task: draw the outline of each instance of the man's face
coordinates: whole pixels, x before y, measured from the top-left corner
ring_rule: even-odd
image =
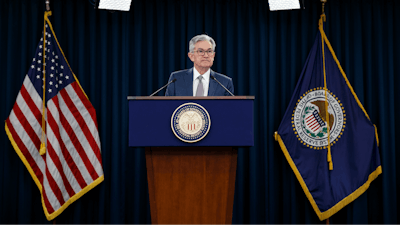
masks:
[[[205,51],[212,51],[212,46],[210,42],[206,41],[200,41],[195,44],[194,52],[193,53],[189,52],[188,55],[191,60],[194,64],[195,68],[199,70],[200,69],[202,70],[206,69],[208,70],[213,64],[215,53],[211,54],[209,54]],[[199,52],[197,51],[203,51],[204,55],[201,56]]]

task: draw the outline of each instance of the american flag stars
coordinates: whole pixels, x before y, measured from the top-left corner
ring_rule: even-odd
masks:
[[[43,75],[47,76],[46,77],[46,82],[45,86],[46,92],[46,102],[53,97],[62,89],[67,85],[76,80],[69,78],[73,78],[72,74],[68,67],[64,57],[58,57],[62,53],[57,45],[52,45],[55,41],[50,33],[51,33],[50,28],[46,25],[46,41],[42,37],[41,39],[35,55],[36,55],[32,62],[31,69],[29,75],[38,93],[42,96],[43,94]],[[42,82],[35,82],[35,80],[40,81]],[[45,53],[44,58],[43,53]],[[43,71],[43,67],[45,68]]]

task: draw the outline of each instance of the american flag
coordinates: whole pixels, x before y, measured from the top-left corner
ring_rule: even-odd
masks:
[[[94,109],[70,68],[56,38],[50,22],[46,15],[44,34],[39,43],[33,60],[11,112],[6,121],[6,131],[15,150],[27,168],[41,192],[42,202],[45,214],[48,220],[54,219],[72,203],[104,180],[99,136],[95,109]],[[42,128],[43,97],[45,100],[45,110],[43,135]],[[39,152],[42,141],[46,146],[46,152],[42,156]]]

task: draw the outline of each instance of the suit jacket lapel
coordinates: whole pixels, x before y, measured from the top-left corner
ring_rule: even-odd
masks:
[[[210,77],[212,76],[210,76],[209,85],[208,96],[214,96],[215,94],[216,89],[217,89],[219,84],[214,80]],[[215,72],[211,70],[210,71],[210,75],[211,75],[215,77]]]
[[[187,74],[184,78],[185,85],[186,89],[186,91],[185,91],[187,96],[193,96],[193,68],[192,68],[188,70],[187,69]]]

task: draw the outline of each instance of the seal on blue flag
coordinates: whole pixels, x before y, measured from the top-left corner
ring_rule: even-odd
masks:
[[[171,126],[172,130],[176,137],[185,142],[192,143],[197,142],[203,139],[208,133],[210,129],[211,122],[210,117],[206,109],[200,105],[196,103],[185,103],[176,108],[172,115],[171,120]]]
[[[327,96],[328,102],[328,112],[329,120],[325,117],[327,116],[325,108],[325,91],[321,88],[316,88],[309,91],[299,98],[295,108],[292,119],[293,129],[297,138],[302,144],[314,149],[325,149],[328,143],[327,121],[329,121],[330,133],[331,137],[330,142],[331,145],[335,144],[343,134],[346,122],[344,107],[338,98],[329,91]]]

